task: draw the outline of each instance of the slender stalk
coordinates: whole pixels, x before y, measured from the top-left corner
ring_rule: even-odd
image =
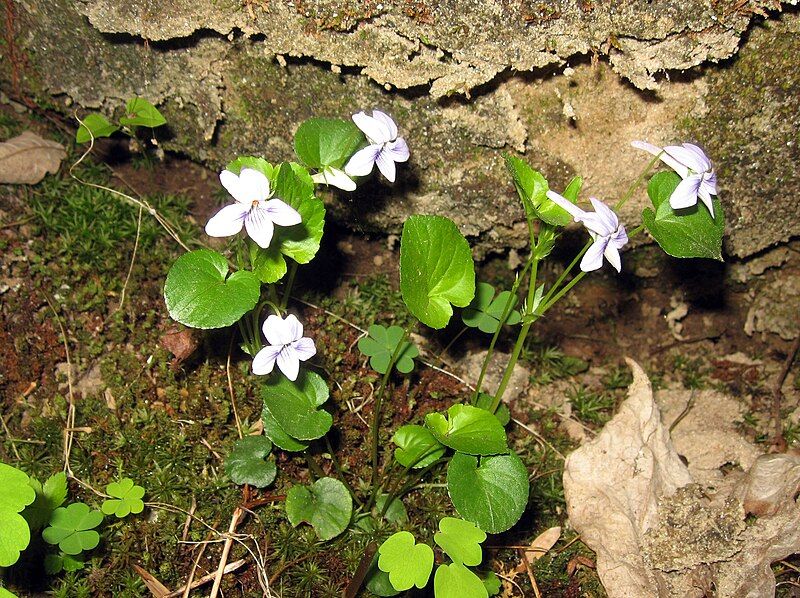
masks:
[[[545,305],[577,264],[592,244],[594,240],[588,240],[580,252],[575,256],[571,262],[558,278],[541,300],[540,305]]]
[[[406,493],[435,466],[444,462],[444,459],[439,459],[422,469],[420,471],[416,476],[414,476],[398,490],[387,495],[387,499],[380,515],[382,518],[395,498],[401,498]]]
[[[309,454],[308,450],[304,451],[304,456],[311,472],[313,477],[318,479],[326,477],[324,472],[316,461],[313,456]]]
[[[289,269],[288,277],[285,286],[282,300],[281,301],[281,311],[284,311],[287,307],[290,296],[293,286],[298,267],[298,263],[292,260]]]
[[[621,199],[615,204],[614,209],[615,212],[619,210],[632,196],[635,191],[641,184],[649,172],[659,160],[660,154],[650,160],[650,161],[642,171],[632,185],[628,189]]]
[[[541,308],[539,315],[541,316],[579,282],[584,278],[587,273],[582,271],[578,274],[554,296]]]
[[[344,484],[354,501],[359,505],[363,505],[362,501],[358,497],[350,484],[344,476],[344,472],[339,461],[335,455],[331,442],[327,434],[324,437],[327,450],[331,457],[331,461],[340,479]]]

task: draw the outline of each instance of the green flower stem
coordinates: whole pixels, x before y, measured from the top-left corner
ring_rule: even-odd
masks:
[[[281,311],[285,311],[288,305],[288,303],[293,286],[298,266],[297,261],[296,263],[293,259],[290,264],[289,269],[288,277],[286,281],[283,296],[281,303]]]
[[[402,486],[400,487],[399,491],[394,491],[388,495],[380,516],[383,517],[391,504],[395,498],[400,498],[413,488],[432,468],[446,461],[444,459],[440,459],[420,470],[418,474],[414,476]]]
[[[493,335],[477,381],[474,392],[471,398],[471,403],[474,405],[477,401],[494,349],[503,326],[498,326]],[[502,315],[502,321],[505,321],[513,308],[513,298],[516,297],[519,287],[528,270],[532,266],[533,259],[531,254],[522,271],[517,277],[513,285]]]
[[[359,498],[350,484],[345,477],[344,472],[338,459],[335,454],[327,433],[324,437],[327,450],[331,457],[331,461],[340,479],[346,487],[352,498],[358,505],[363,505],[362,501]]]
[[[645,224],[641,224],[635,228],[627,234],[628,238],[632,238],[640,233],[645,229]]]
[[[319,465],[310,453],[306,450],[303,454],[309,467],[312,477],[318,479],[326,477],[326,475]]]
[[[589,240],[571,262],[558,278],[547,293],[541,298],[540,305],[542,306],[546,305],[550,299],[557,291],[560,286],[585,253],[591,246],[594,240]]]
[[[501,401],[507,387],[531,326],[535,320],[530,320],[522,325],[510,358],[506,366],[503,377],[501,381],[489,410],[492,414],[496,411]],[[539,259],[535,257],[531,259],[531,272],[526,305],[531,306],[534,300],[538,270],[538,265]],[[533,255],[536,255],[536,248],[533,248]]]
[[[379,440],[379,429],[381,414],[382,401],[387,388],[390,376],[404,346],[405,341],[409,333],[408,328],[404,328],[402,337],[396,346],[391,358],[376,395],[373,410],[373,417],[371,429],[371,452],[372,470],[371,483],[372,491],[371,496],[367,505],[367,509],[371,508],[376,498],[378,490],[378,480],[379,452],[378,448]]]
[[[547,311],[560,299],[585,277],[587,273],[582,271],[577,275],[543,306],[538,316],[542,315]]]
[[[641,172],[635,181],[628,189],[621,199],[617,202],[613,208],[615,212],[619,210],[633,195],[636,190],[653,167],[659,160],[661,154],[652,158]]]

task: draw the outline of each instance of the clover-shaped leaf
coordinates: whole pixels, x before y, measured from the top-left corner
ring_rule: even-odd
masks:
[[[118,130],[119,127],[109,122],[103,115],[96,113],[90,113],[85,117],[76,133],[76,143],[85,143],[89,141],[93,138],[108,137]]]
[[[120,124],[130,126],[144,126],[154,128],[166,124],[166,120],[160,112],[148,101],[142,98],[135,97],[128,101],[126,107],[126,116],[120,118]]]
[[[77,571],[83,569],[85,565],[84,555],[68,555],[62,552],[58,554],[45,554],[44,563],[45,572],[51,575],[55,575],[63,570],[68,572]]]
[[[416,469],[426,467],[434,462],[444,454],[446,449],[427,428],[417,425],[406,425],[399,428],[395,433],[391,441],[398,447],[394,454],[395,458],[402,466]]]
[[[455,404],[448,409],[448,418],[439,413],[429,413],[425,419],[426,426],[433,434],[439,442],[459,452],[477,455],[488,455],[499,454],[508,452],[506,435],[503,427],[495,416],[484,409],[465,404]]]
[[[47,543],[59,546],[60,550],[69,555],[75,555],[94,548],[99,544],[100,536],[94,529],[103,521],[103,514],[96,510],[91,510],[89,506],[83,503],[74,503],[67,506],[56,509],[51,516],[50,525],[42,533],[42,537]]]
[[[452,315],[452,305],[465,308],[473,298],[475,290],[475,274],[471,251],[468,243],[454,222],[442,216],[414,215],[405,220],[401,238],[400,265],[400,283],[402,298],[411,313],[424,324],[439,330],[447,325]]]
[[[276,476],[277,470],[274,459],[266,460],[272,449],[272,442],[265,436],[247,436],[235,443],[234,448],[225,461],[225,472],[234,483],[241,485],[247,484],[257,488],[265,488],[273,482]]]
[[[403,336],[404,332],[402,328],[398,326],[385,327],[377,324],[371,324],[368,330],[368,336],[361,338],[358,343],[359,350],[366,356],[370,357],[370,366],[379,373],[385,374]],[[404,341],[402,347],[399,349],[395,367],[400,373],[410,373],[414,367],[413,359],[419,355],[417,347],[408,341]]]
[[[488,591],[480,577],[460,563],[453,563],[449,565],[440,565],[437,569],[434,579],[434,590],[436,598],[488,598]]]
[[[414,536],[410,532],[402,531],[391,535],[379,548],[379,555],[378,566],[380,570],[388,573],[391,584],[396,590],[403,591],[408,590],[415,586],[421,589],[427,585],[432,570],[434,559],[434,553],[430,546],[424,543],[416,544]]]
[[[333,538],[343,532],[349,524],[352,514],[352,499],[347,489],[341,481],[327,477],[318,479],[315,483],[310,486],[295,485],[287,493],[285,505],[287,516],[292,526],[296,526],[303,522],[309,523],[314,529],[319,539],[325,541]]]
[[[67,480],[64,472],[59,472],[52,476],[43,485],[37,480],[30,478],[30,484],[36,493],[36,500],[26,508],[22,515],[28,522],[32,530],[38,530],[47,525],[54,510],[63,504],[67,496]]]
[[[129,478],[124,478],[118,482],[112,482],[106,487],[106,491],[112,498],[104,501],[101,506],[102,512],[107,515],[116,515],[116,517],[121,519],[132,513],[137,514],[142,512],[144,508],[144,502],[141,500],[145,492],[144,488],[134,484],[133,480]]]
[[[471,522],[451,517],[445,517],[440,521],[439,526],[440,531],[434,535],[434,540],[454,562],[469,566],[477,566],[482,560],[482,550],[480,545],[486,538],[486,533]]]
[[[30,541],[30,531],[28,523],[19,513],[35,500],[36,494],[29,482],[29,477],[23,472],[9,465],[0,462],[0,531],[0,567],[8,567],[17,561],[21,551],[27,547]]]
[[[510,301],[510,307],[508,315],[503,324],[513,325],[519,323],[521,319],[520,312],[512,308],[517,304],[517,298],[512,296],[510,291],[502,291],[495,297],[495,289],[490,284],[481,282],[477,285],[475,297],[462,313],[462,319],[465,325],[473,328],[477,328],[486,333],[493,334],[500,326],[503,315]]]
[[[494,572],[490,570],[482,580],[483,584],[486,589],[489,596],[493,596],[500,593],[501,588],[501,584],[500,580]]]

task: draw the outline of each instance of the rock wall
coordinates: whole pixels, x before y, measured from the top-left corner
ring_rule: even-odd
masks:
[[[520,152],[558,188],[576,173],[585,176],[587,192],[611,200],[634,178],[648,158],[628,147],[631,140],[643,138],[658,144],[692,139],[705,146],[719,168],[721,194],[730,222],[727,252],[742,258],[800,233],[800,176],[797,170],[800,115],[800,72],[795,66],[800,46],[800,13],[789,4],[771,0],[560,0],[547,2],[528,0],[294,0],[5,0],[4,43],[7,56],[0,67],[3,85],[63,108],[118,110],[124,99],[136,93],[158,104],[169,120],[169,136],[164,145],[217,168],[238,154],[260,154],[273,161],[292,158],[291,135],[301,121],[313,115],[347,116],[358,110],[378,107],[394,115],[411,147],[413,160],[394,187],[374,183],[345,198],[330,198],[337,217],[362,227],[396,231],[410,212],[440,213],[452,216],[483,252],[525,244],[523,218],[502,163],[501,151]],[[623,219],[634,225],[646,199],[642,194],[624,208]]]

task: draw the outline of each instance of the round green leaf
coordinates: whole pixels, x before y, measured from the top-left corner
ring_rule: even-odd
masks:
[[[398,447],[394,453],[395,458],[402,466],[412,468],[424,468],[438,460],[444,454],[446,449],[433,435],[427,428],[417,425],[406,425],[399,428],[395,433],[392,439],[393,443]]]
[[[529,492],[529,483],[526,468],[515,453],[482,458],[457,452],[448,465],[447,477],[448,491],[454,506],[461,517],[476,524],[485,531],[491,533],[500,533],[510,528],[519,520],[526,508]]]
[[[439,442],[459,452],[477,455],[488,455],[499,454],[508,452],[507,439],[503,427],[495,416],[487,411],[470,405],[458,404],[451,406],[448,410],[448,418],[439,413],[431,413],[426,416],[425,423]]]
[[[415,586],[420,589],[426,586],[432,570],[434,559],[433,550],[425,543],[416,544],[414,536],[410,532],[402,531],[392,535],[380,546],[378,565],[379,569],[389,574],[389,578],[392,585],[398,591],[408,590]]]
[[[28,522],[19,513],[35,500],[36,492],[29,482],[29,477],[23,472],[9,465],[0,462],[0,531],[0,567],[8,567],[17,561],[21,552],[27,547],[30,541],[30,530]]]
[[[481,578],[463,565],[455,563],[448,565],[440,565],[437,569],[434,579],[434,590],[436,598],[488,598],[489,594]]]
[[[385,520],[391,523],[405,523],[409,520],[406,508],[401,499],[397,497],[394,497],[385,512],[383,516]],[[385,493],[381,493],[377,498],[375,502],[375,510],[379,514],[384,511],[389,495]]]
[[[669,198],[682,179],[674,172],[660,172],[653,176],[648,185],[648,194],[656,210],[648,208],[643,211],[642,218],[647,229],[662,249],[669,255],[679,258],[707,258],[722,261],[721,250],[725,224],[724,215],[721,204],[716,196],[713,199],[714,215],[713,219],[705,205],[698,201],[696,205],[675,211],[669,204]]]
[[[501,402],[494,413],[494,415],[504,428],[510,421],[511,417],[510,411],[507,405]],[[494,397],[486,393],[480,392],[474,406],[488,411],[494,401]]]
[[[329,430],[332,424],[332,416],[327,412],[318,408],[328,399],[329,391],[326,383],[318,374],[304,369],[294,383],[283,376],[274,376],[269,378],[261,389],[265,408],[285,432],[295,439],[308,440],[319,438]]]
[[[43,487],[37,480],[31,478],[29,483],[36,493],[36,498],[34,502],[26,507],[23,516],[28,522],[32,530],[38,530],[48,524],[53,510],[63,504],[67,495],[67,480],[64,472],[59,472],[48,478]]]
[[[62,552],[69,555],[76,555],[84,551],[94,549],[99,543],[99,535],[94,529],[104,520],[101,511],[92,510],[85,503],[74,503],[64,507],[60,507],[53,512],[49,526],[42,533],[43,540],[51,544],[57,544]]]
[[[328,165],[339,169],[365,142],[364,135],[351,120],[320,118],[312,118],[302,123],[295,134],[294,145],[296,154],[304,164],[311,168],[322,169]]]
[[[333,478],[326,477],[318,480],[310,487],[297,485],[292,487],[287,494],[285,508],[290,523],[295,527],[302,522],[307,522],[313,527],[319,539],[325,541],[333,538],[343,532],[349,524],[352,513],[352,499],[343,483]]]
[[[1,586],[0,587],[0,598],[18,598],[16,595]]]
[[[137,97],[128,101],[126,107],[126,116],[120,118],[120,124],[130,126],[144,126],[154,128],[166,124],[166,120],[160,112],[148,101],[142,98]]]
[[[107,486],[106,491],[112,498],[104,501],[101,506],[102,512],[107,515],[114,515],[118,518],[123,518],[132,513],[135,514],[141,513],[144,509],[144,503],[142,499],[145,493],[144,488],[134,484],[133,480],[129,478],[124,478],[118,482],[112,482]]]
[[[404,224],[401,240],[400,271],[400,286],[403,299],[410,312],[423,323],[433,328],[445,328],[452,315],[452,305],[466,307],[473,298],[475,290],[474,263],[469,245],[454,223],[446,217],[415,215],[408,218]]]
[[[90,113],[85,117],[76,133],[76,143],[85,143],[94,138],[108,137],[118,130],[119,127],[109,122],[103,115],[96,113]]]
[[[368,330],[368,336],[359,339],[358,348],[362,353],[370,358],[370,366],[379,373],[385,374],[393,356],[404,334],[403,328],[396,326],[391,326],[387,328],[381,325],[371,324]],[[404,341],[403,346],[400,350],[394,367],[401,373],[410,373],[414,367],[413,359],[419,355],[417,347],[408,341]]]
[[[274,460],[265,460],[272,450],[272,443],[266,436],[247,436],[235,443],[234,448],[225,461],[225,472],[234,483],[241,485],[247,484],[257,488],[265,488],[274,481],[277,471]]]
[[[501,588],[501,584],[500,580],[494,572],[495,571],[489,571],[482,580],[485,587],[489,596],[493,596],[500,593]]]
[[[275,172],[275,167],[270,163],[261,157],[247,156],[241,156],[228,163],[226,169],[239,176],[243,168],[249,168],[260,172],[266,176],[272,186],[274,182]]]
[[[286,451],[297,452],[305,450],[308,446],[308,444],[303,443],[294,438],[287,433],[274,418],[268,409],[265,406],[262,412],[262,420],[264,427],[264,435],[272,441],[274,445]]]
[[[246,313],[254,308],[260,297],[260,280],[252,272],[240,270],[227,277],[228,264],[224,257],[215,251],[203,249],[185,253],[174,263],[167,276],[164,292],[168,312],[174,320],[191,327],[205,329],[226,327],[236,322]]]
[[[440,521],[439,526],[440,531],[434,535],[434,540],[454,562],[469,566],[475,566],[480,564],[482,560],[482,550],[480,545],[486,538],[486,533],[471,522],[451,517],[445,517]]]

